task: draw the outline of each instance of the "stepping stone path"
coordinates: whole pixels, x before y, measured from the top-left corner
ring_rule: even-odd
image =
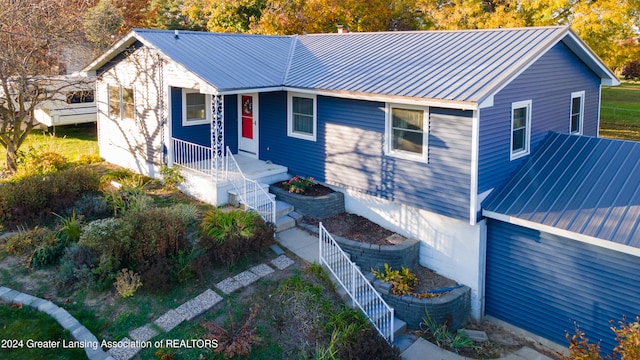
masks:
[[[122,339],[113,347],[105,353],[98,345],[96,351],[90,347],[85,347],[85,352],[90,360],[128,360],[133,358],[139,351],[148,346],[151,339],[159,335],[161,331],[168,332],[183,322],[192,320],[210,309],[222,301],[223,297],[211,289],[207,290],[174,309],[169,310],[158,318],[154,322],[135,329],[129,332],[129,336]],[[87,328],[83,326],[65,310],[59,307],[50,301],[43,300],[5,287],[0,287],[0,300],[9,303],[22,304],[46,313],[54,318],[66,329],[70,331],[73,338],[79,342],[84,342],[94,344],[99,344],[98,340]],[[218,283],[215,287],[224,293],[228,294],[243,287],[248,286],[263,277],[275,272],[273,268],[266,264],[260,264]],[[270,263],[279,270],[283,270],[292,265],[295,261],[284,255],[280,255]]]

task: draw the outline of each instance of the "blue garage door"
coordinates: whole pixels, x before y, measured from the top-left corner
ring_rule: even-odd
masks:
[[[630,255],[491,219],[488,224],[486,287],[486,314],[490,315],[567,347],[566,332],[573,334],[574,321],[591,341],[602,340],[602,348],[609,353],[615,345],[615,336],[609,328],[609,320],[619,321],[624,314],[631,319],[640,314],[640,258]]]

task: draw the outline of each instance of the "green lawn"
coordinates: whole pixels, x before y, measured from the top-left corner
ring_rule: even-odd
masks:
[[[600,123],[600,136],[620,139],[640,141],[640,82],[623,82],[620,86],[612,87],[602,87],[602,93]]]
[[[88,123],[84,124],[60,126],[54,128],[50,128],[48,132],[41,130],[33,130],[19,150],[26,151],[31,147],[59,153],[66,157],[70,161],[77,160],[81,155],[86,154],[90,155],[99,153],[98,149],[96,123]],[[6,168],[6,150],[0,146],[0,169]]]
[[[85,350],[77,348],[70,348],[75,343],[68,331],[64,330],[54,319],[44,313],[26,308],[17,309],[2,305],[0,309],[0,341],[2,341],[2,359],[86,359]]]

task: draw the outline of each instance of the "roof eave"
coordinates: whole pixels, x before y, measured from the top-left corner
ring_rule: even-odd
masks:
[[[136,42],[136,41],[141,40],[137,35],[134,30],[132,30],[117,42],[111,46],[103,53],[88,65],[80,71],[92,75],[96,75],[96,71],[103,66],[109,61]]]
[[[602,60],[597,54],[596,55],[573,30],[569,28],[566,36],[561,41],[570,49],[595,73],[600,76],[602,85],[615,86],[620,85],[620,81],[616,76]]]

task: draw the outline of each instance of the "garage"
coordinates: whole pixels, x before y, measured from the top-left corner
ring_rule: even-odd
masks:
[[[578,324],[592,342],[602,341],[602,350],[608,354],[616,344],[615,336],[610,329],[610,320],[616,323],[625,316],[632,321],[640,312],[640,144],[632,142],[576,136],[552,134],[502,188],[492,194],[483,204],[483,215],[488,218],[487,232],[485,313],[567,347],[566,333],[574,334],[574,324]]]

